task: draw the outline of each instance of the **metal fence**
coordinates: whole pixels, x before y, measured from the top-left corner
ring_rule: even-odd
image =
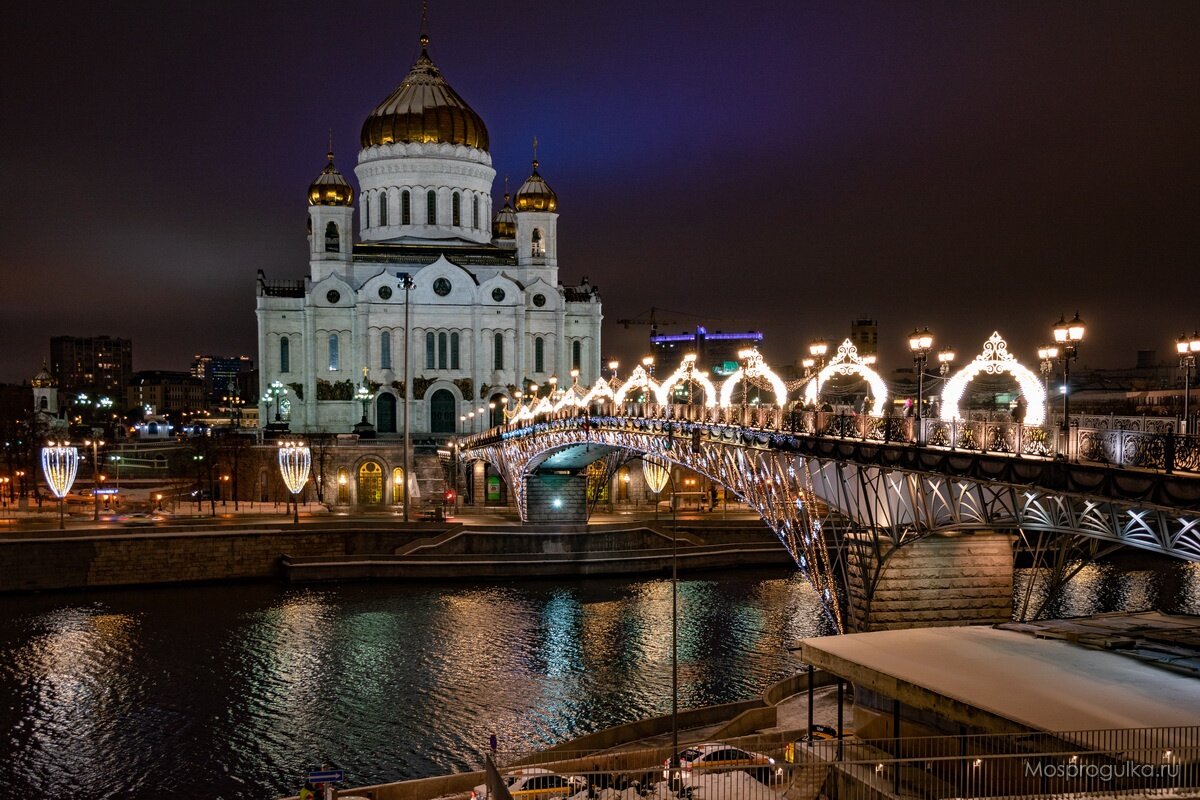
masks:
[[[1200,793],[1200,727],[1015,734],[943,736],[869,740],[835,739],[809,741],[778,737],[758,737],[682,746],[678,763],[672,763],[670,748],[601,753],[548,753],[537,759],[501,758],[509,790],[515,799],[630,800],[647,797],[689,800],[805,800],[809,798],[947,800],[951,798],[1176,796]],[[557,775],[563,788],[558,794],[541,786]]]

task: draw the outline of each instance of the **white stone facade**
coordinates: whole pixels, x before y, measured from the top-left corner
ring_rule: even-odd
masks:
[[[353,205],[345,204],[310,204],[310,273],[301,281],[270,281],[260,273],[257,302],[261,394],[266,397],[274,381],[288,387],[281,397],[260,401],[260,418],[269,424],[279,415],[294,432],[349,433],[363,415],[363,404],[355,398],[360,386],[368,386],[367,419],[382,436],[401,433],[406,387],[411,391],[410,428],[414,437],[447,436],[484,428],[502,416],[487,406],[534,382],[544,385],[554,375],[567,387],[573,367],[579,370],[579,381],[590,384],[600,376],[601,303],[598,292],[586,282],[565,288],[558,281],[556,212],[518,212],[516,240],[492,241],[494,171],[489,152],[458,142],[395,142],[362,148],[355,171],[361,188],[357,201],[359,243],[354,243]],[[412,279],[406,319],[405,274]]]

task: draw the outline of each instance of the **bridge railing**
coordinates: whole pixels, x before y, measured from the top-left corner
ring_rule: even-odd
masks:
[[[1073,418],[1069,433],[1055,425],[1031,426],[998,417],[948,420],[860,414],[848,409],[829,411],[761,405],[721,407],[683,404],[627,403],[617,406],[609,401],[596,404],[588,413],[600,416],[669,421],[707,426],[729,426],[797,436],[831,438],[1040,459],[1060,459],[1112,467],[1145,469],[1174,473],[1200,473],[1200,436],[1178,434],[1151,418],[1103,418],[1104,427],[1079,427],[1078,422],[1096,420],[1087,417]],[[566,410],[540,418],[544,421],[587,416],[582,409]],[[531,423],[515,423],[480,436],[527,427]]]

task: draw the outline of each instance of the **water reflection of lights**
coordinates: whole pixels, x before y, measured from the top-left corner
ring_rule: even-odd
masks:
[[[36,724],[23,726],[24,730],[10,739],[20,746],[9,758],[18,764],[33,759],[52,766],[59,781],[77,781],[76,772],[107,761],[113,733],[108,727],[113,711],[127,704],[136,691],[134,670],[130,669],[131,655],[137,648],[138,624],[134,617],[118,614],[96,613],[93,609],[72,607],[35,619],[32,626],[39,632],[10,655],[12,669],[25,677]]]

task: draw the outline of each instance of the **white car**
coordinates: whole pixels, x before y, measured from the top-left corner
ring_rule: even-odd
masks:
[[[539,768],[525,768],[508,773],[503,776],[513,800],[566,800],[578,796],[580,800],[588,795],[588,781],[581,776],[563,776],[550,770]],[[475,787],[471,793],[471,800],[489,800],[489,792],[486,783]]]
[[[702,775],[741,770],[763,783],[769,783],[783,775],[783,768],[771,757],[718,742],[709,742],[690,747],[678,753],[679,771],[679,782],[684,786],[690,786]],[[664,761],[663,777],[668,780],[671,776],[671,759]]]

